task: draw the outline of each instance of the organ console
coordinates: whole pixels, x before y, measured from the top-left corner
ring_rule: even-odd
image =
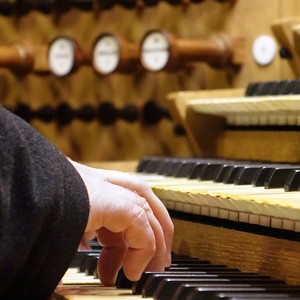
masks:
[[[119,120],[154,125],[165,119],[175,121],[177,134],[185,134],[191,146],[193,157],[146,157],[135,163],[113,163],[114,169],[128,170],[147,180],[169,211],[175,226],[172,267],[163,273],[144,273],[140,282],[128,283],[120,271],[116,289],[102,287],[95,273],[95,265],[100,249],[76,255],[70,269],[57,289],[57,293],[71,300],[96,298],[139,299],[143,297],[166,300],[203,299],[299,299],[300,270],[299,243],[299,160],[299,80],[254,82],[245,89],[231,87],[245,86],[248,80],[291,78],[290,66],[297,78],[299,74],[299,27],[297,18],[286,18],[274,23],[275,18],[298,13],[300,7],[295,0],[248,1],[244,0],[162,0],[0,0],[2,41],[24,37],[43,45],[31,47],[24,44],[0,47],[0,66],[22,73],[30,71],[53,74],[59,77],[67,76],[89,62],[100,75],[136,71],[132,67],[141,63],[149,72],[174,71],[186,64],[203,62],[214,68],[197,67],[191,72],[152,74],[143,78],[124,76],[109,77],[99,82],[99,76],[92,70],[87,70],[89,82],[85,82],[85,74],[69,78],[67,88],[52,78],[36,76],[18,77],[1,74],[1,101],[27,121],[57,122],[60,126],[41,126],[43,133],[50,132],[50,136],[58,135],[75,147],[79,157],[86,159],[75,135],[85,132],[78,140],[90,139],[90,131],[100,140],[100,147],[92,141],[92,156],[109,137],[117,147],[126,139],[130,129],[123,130],[123,123],[113,128],[123,133],[115,136],[104,126],[90,126],[88,130],[73,120],[99,123],[108,127]],[[121,35],[106,33],[99,36],[94,44],[92,56],[83,49],[71,37],[59,36],[51,42],[48,52],[43,43],[48,37],[68,31],[72,36],[92,40],[96,32],[88,27],[113,30]],[[281,61],[276,57],[277,45],[273,43],[271,55],[262,61],[247,48],[263,34],[272,39],[272,31],[279,43]],[[162,146],[155,135],[161,128],[142,126],[132,126],[138,140],[141,127],[150,139],[154,136],[151,147],[146,146],[140,150],[171,154],[180,145],[175,143],[167,148],[168,136]],[[150,28],[165,28],[175,33],[157,30],[150,31],[145,35],[139,48],[123,39],[122,35],[146,32]],[[169,95],[167,109],[159,96],[181,89],[209,89],[225,86],[229,89],[176,92]],[[227,31],[204,39],[192,40],[178,38],[174,35],[182,33],[197,37],[220,31]],[[109,154],[102,154],[96,158],[116,158],[119,154],[107,146]],[[267,51],[264,43],[259,43],[258,47],[265,55]],[[131,148],[118,147],[120,152],[131,152]],[[241,33],[247,35],[247,46],[244,39],[235,35]],[[130,98],[130,105],[123,98],[125,94]],[[136,12],[127,10],[135,8],[146,10]],[[64,131],[57,127],[72,125]],[[109,164],[103,163],[99,167],[109,168]],[[242,72],[229,72],[240,68]],[[166,136],[163,129],[159,137]],[[64,134],[74,129],[74,134]],[[98,103],[100,98],[109,100]],[[17,104],[22,98],[25,102]]]
[[[139,65],[139,54],[138,45],[128,42],[125,38],[115,35],[111,33],[102,33],[96,40],[93,47],[92,62],[93,67],[97,72],[101,74],[106,75],[110,74],[114,72],[131,72],[137,69]]]
[[[127,283],[121,272],[116,286],[120,289],[105,288],[95,282],[95,268],[90,269],[97,259],[99,249],[92,254],[78,253],[73,262],[87,274],[85,287],[81,288],[79,282],[84,279],[80,273],[69,270],[63,280],[63,284],[57,288],[57,292],[71,299],[77,300],[76,295],[84,293],[87,300],[97,296],[109,296],[118,299],[138,299],[148,297],[159,300],[220,299],[268,299],[272,297],[282,299],[300,299],[300,293],[300,207],[299,203],[300,171],[299,158],[290,157],[291,152],[286,153],[284,162],[280,161],[278,153],[285,151],[281,147],[277,149],[270,145],[268,151],[269,155],[262,157],[259,151],[254,159],[250,153],[244,153],[236,160],[226,148],[215,152],[201,152],[203,143],[198,140],[198,157],[145,157],[138,162],[135,173],[147,181],[168,209],[175,225],[172,266],[163,273],[145,272],[137,283]],[[297,107],[290,104],[298,96],[299,80],[251,83],[246,90],[226,90],[174,93],[169,96],[171,112],[176,107],[177,116],[173,111],[173,117],[182,122],[190,136],[194,131],[189,131],[188,120],[200,119],[197,131],[209,130],[205,125],[222,120],[217,125],[216,137],[209,136],[210,139],[230,139],[231,135],[223,136],[221,131],[239,130],[242,126],[226,116],[227,111],[237,115],[240,111],[240,101],[244,101],[251,111],[252,106],[258,107],[257,103],[270,101],[269,105],[261,105],[275,111],[280,98],[287,99],[286,111],[290,113],[294,107],[297,112]],[[257,135],[258,127],[265,128],[266,124],[256,124],[257,128],[251,123],[241,125],[254,135]],[[219,106],[225,114],[215,118],[214,114],[220,114]],[[275,131],[274,125],[270,123],[268,132]],[[244,141],[240,138],[236,143],[242,145]],[[222,148],[224,143],[214,145],[218,148]],[[298,148],[300,143],[296,143],[293,147]],[[241,145],[241,152],[246,151]],[[211,104],[214,108],[208,111]],[[194,115],[188,115],[191,110]]]
[[[230,66],[238,66],[243,64],[243,46],[244,42],[243,38],[234,38],[222,33],[215,35],[208,39],[196,40],[177,39],[174,35],[160,30],[154,30],[146,33],[141,42],[141,52],[140,56],[142,65],[148,70],[154,72],[165,70],[173,70],[189,62],[201,61],[206,62],[211,66],[218,68],[222,68]]]

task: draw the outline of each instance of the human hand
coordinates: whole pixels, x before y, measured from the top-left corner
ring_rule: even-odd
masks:
[[[106,285],[114,285],[119,270],[123,267],[124,272],[128,279],[135,281],[139,279],[143,271],[163,271],[165,267],[169,266],[171,262],[171,250],[174,228],[168,213],[166,209],[147,184],[139,178],[128,174],[116,171],[107,171],[93,168],[71,161],[81,176],[86,186],[88,192],[90,203],[90,212],[88,221],[85,232],[85,236],[96,236],[99,242],[104,247],[101,251],[98,263],[98,272],[101,282]]]

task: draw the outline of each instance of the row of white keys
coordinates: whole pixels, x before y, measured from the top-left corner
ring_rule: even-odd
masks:
[[[158,197],[162,199],[176,201],[178,209],[178,205],[186,204],[193,206],[187,210],[195,209],[195,207],[201,207],[201,215],[220,216],[223,218],[233,219],[246,222],[263,224],[267,227],[272,217],[275,220],[286,220],[283,224],[292,224],[290,226],[284,225],[289,228],[295,227],[298,230],[300,218],[299,209],[300,211],[300,192],[286,192],[282,189],[265,189],[262,187],[252,187],[248,185],[237,186],[232,184],[215,183],[210,181],[187,181],[181,180],[176,179],[173,184],[169,181],[164,186],[163,181],[158,184],[153,186],[153,188]],[[278,227],[277,223],[273,221],[274,227]],[[290,222],[296,223],[294,225]]]

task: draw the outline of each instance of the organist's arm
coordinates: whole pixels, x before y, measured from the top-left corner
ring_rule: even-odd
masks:
[[[165,209],[149,187],[139,179],[119,172],[96,170],[70,161],[27,123],[9,112],[0,106],[0,299],[47,299],[65,272],[84,234],[96,234],[99,240],[104,246],[99,265],[100,276],[105,284],[112,284],[119,268],[123,266],[128,277],[133,280],[139,277],[144,268],[160,270],[170,263],[170,251],[173,234],[173,226]]]
[[[105,248],[101,251],[98,267],[98,272],[101,280],[105,285],[110,285],[114,284],[119,269],[123,267],[125,273],[130,280],[138,280],[141,274],[145,269],[152,270],[161,271],[170,264],[171,260],[170,254],[173,235],[173,225],[165,208],[150,188],[143,180],[131,175],[116,171],[107,171],[91,168],[71,161],[85,182],[88,191],[90,202],[90,214],[86,230],[87,235],[96,235],[99,241]]]
[[[58,151],[55,147],[39,134],[27,123],[9,112],[0,106],[0,299],[48,299],[68,267],[72,258],[76,252],[88,220],[89,210],[89,202],[87,193],[84,183],[79,175],[63,154]]]

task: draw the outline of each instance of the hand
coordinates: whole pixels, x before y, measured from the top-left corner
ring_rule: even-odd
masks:
[[[81,176],[86,186],[88,192],[90,203],[90,212],[88,221],[85,232],[85,235],[91,236],[95,235],[100,243],[103,247],[101,251],[98,263],[98,272],[101,282],[106,285],[114,285],[119,270],[122,267],[128,279],[135,281],[139,279],[142,272],[146,270],[153,271],[163,271],[165,267],[169,266],[171,262],[171,250],[174,228],[168,213],[166,209],[147,184],[139,178],[128,174],[116,171],[106,171],[99,169],[91,168],[71,161]]]

